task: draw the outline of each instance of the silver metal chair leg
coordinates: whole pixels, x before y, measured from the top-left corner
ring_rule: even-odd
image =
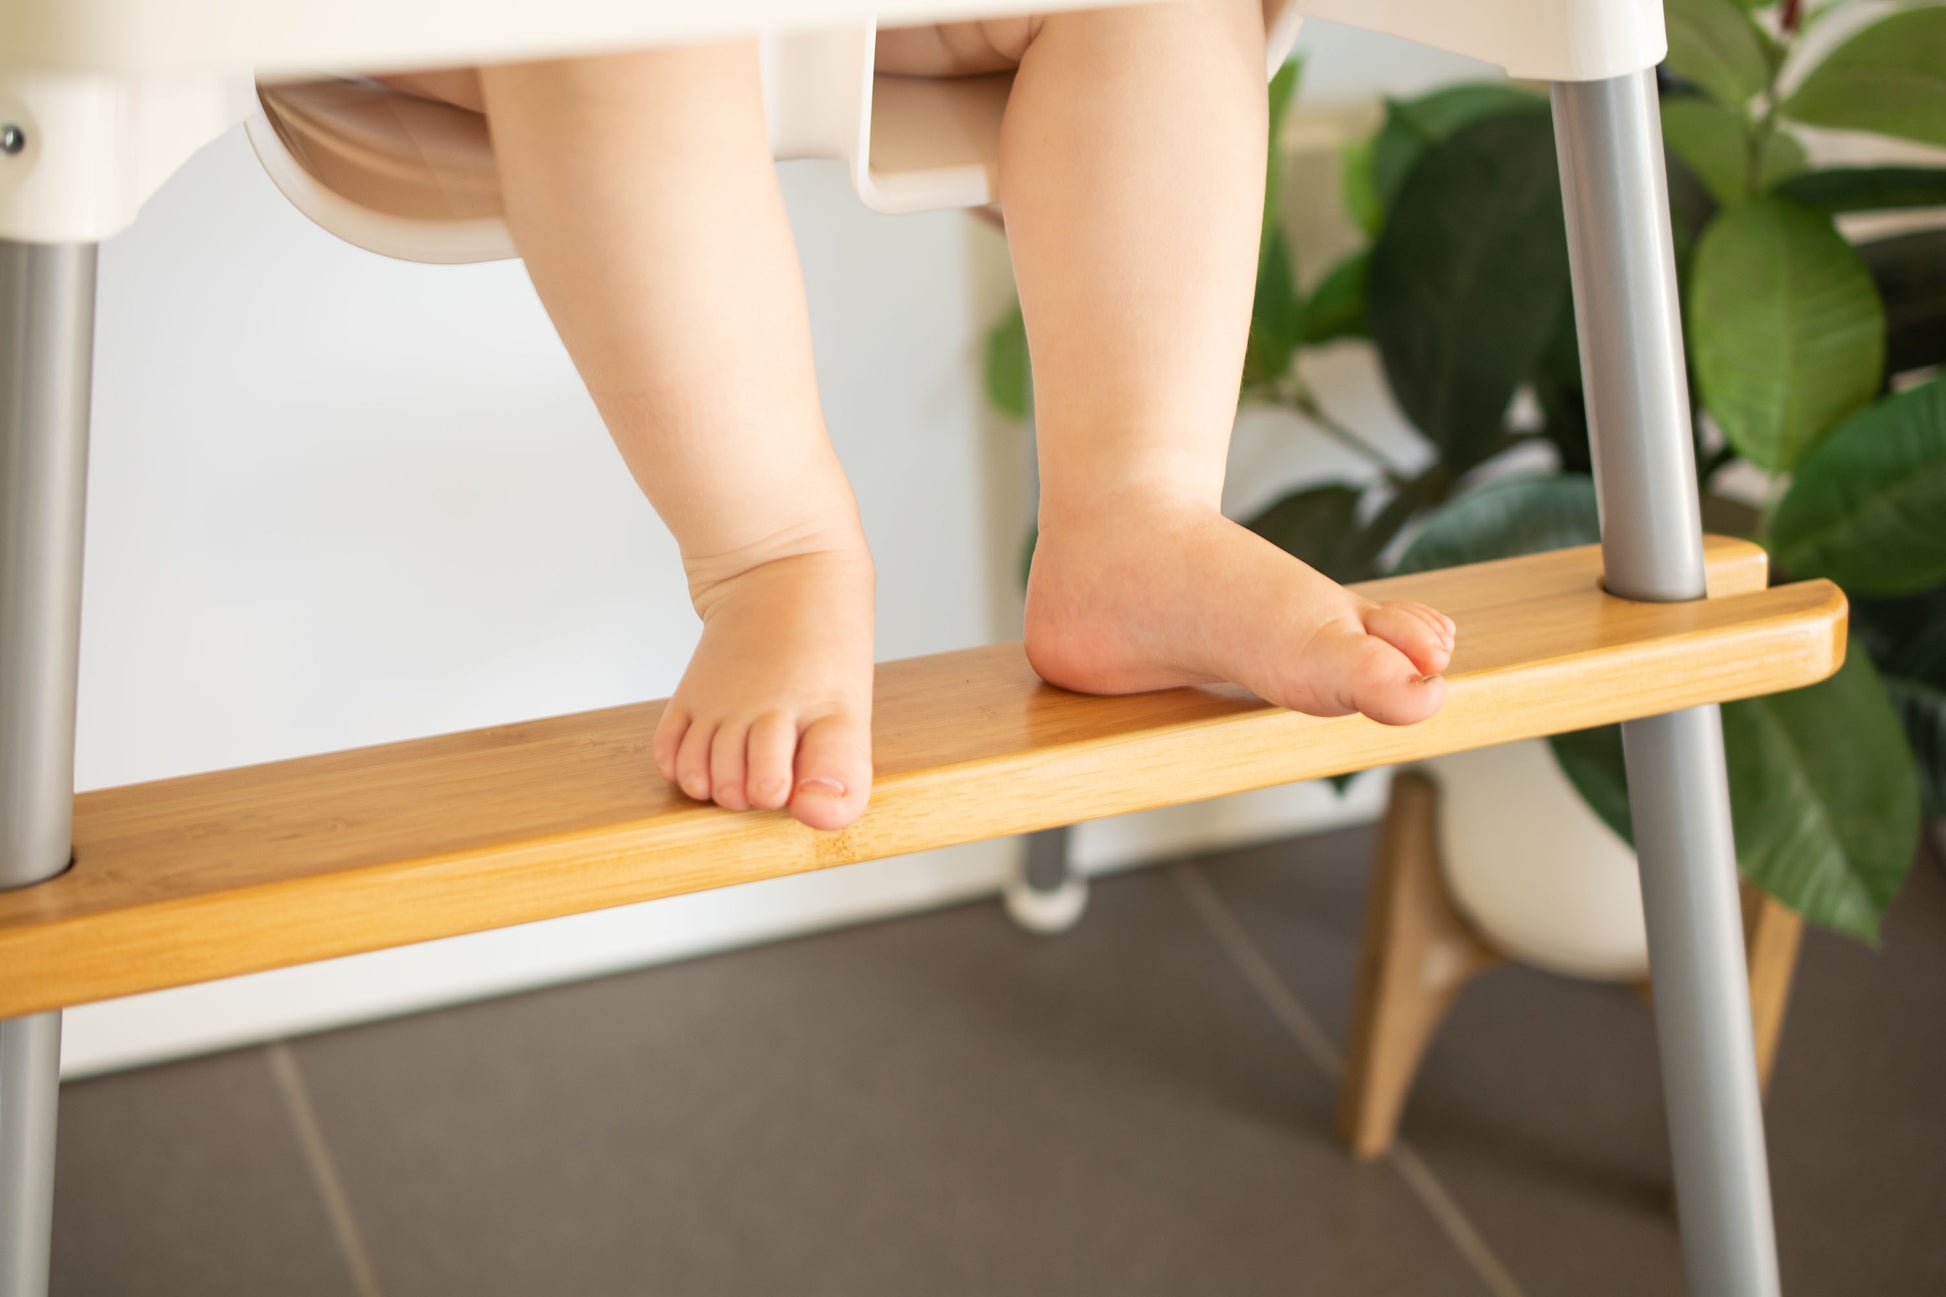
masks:
[[[0,889],[30,885],[63,871],[70,860],[77,666],[96,256],[94,245],[31,245],[0,241]],[[0,1297],[42,1297],[48,1284],[61,1014],[51,1012],[0,1023]]]
[[[1780,1291],[1759,1091],[1743,957],[1743,941],[1719,711],[1710,706],[1638,721],[1623,727],[1649,944],[1658,1038],[1689,1292],[1700,1297],[1772,1297]],[[1651,71],[1606,81],[1555,84],[1552,94],[1584,377],[1602,519],[1605,581],[1612,593],[1635,600],[1685,601],[1706,595],[1699,508],[1656,87]]]
[[[1072,828],[1063,826],[1027,835],[1021,861],[1003,889],[1003,902],[1008,913],[1022,929],[1049,936],[1068,930],[1078,922],[1086,907],[1089,886],[1086,876],[1074,868],[1070,858]]]

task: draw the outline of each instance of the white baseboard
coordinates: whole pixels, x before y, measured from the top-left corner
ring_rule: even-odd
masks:
[[[390,950],[83,1006],[65,1015],[63,1076],[75,1078],[543,987],[921,911],[995,893],[1014,866],[1020,839],[1002,839]],[[1323,783],[1307,783],[1081,825],[1073,846],[1073,859],[1091,875],[1131,868],[1171,857],[1372,820],[1382,803],[1386,778],[1374,771],[1340,799]]]

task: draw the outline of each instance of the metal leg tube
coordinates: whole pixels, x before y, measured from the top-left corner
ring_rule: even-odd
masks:
[[[1623,726],[1649,945],[1658,1037],[1689,1291],[1699,1297],[1776,1297],[1779,1283],[1719,712],[1707,706]],[[1636,600],[1683,601],[1705,596],[1700,519],[1657,97],[1652,71],[1606,81],[1555,85],[1552,92],[1580,343],[1602,520],[1605,580],[1612,593]]]
[[[1028,834],[1021,862],[1003,890],[1003,902],[1010,916],[1024,929],[1047,936],[1065,931],[1078,922],[1087,905],[1088,878],[1074,868],[1070,856],[1072,828],[1059,827]]]
[[[62,871],[70,859],[81,569],[95,278],[94,245],[34,245],[0,242],[0,889],[30,885]],[[48,1281],[61,1014],[54,1012],[0,1023],[0,1297],[41,1297]]]

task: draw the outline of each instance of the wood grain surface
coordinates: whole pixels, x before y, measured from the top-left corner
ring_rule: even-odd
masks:
[[[1844,654],[1846,605],[1836,586],[1816,581],[1766,590],[1763,551],[1738,541],[1709,543],[1712,598],[1690,604],[1635,604],[1602,594],[1593,547],[1369,583],[1367,594],[1419,598],[1456,618],[1459,638],[1444,711],[1422,725],[1394,729],[1357,717],[1321,719],[1280,711],[1232,688],[1187,689],[1113,698],[1079,696],[1040,684],[1015,643],[888,663],[878,669],[873,804],[850,830],[820,835],[779,813],[731,812],[689,801],[658,778],[648,748],[661,703],[648,703],[87,793],[76,798],[74,866],[52,880],[0,896],[0,1018],[1193,800],[1806,685],[1835,672]]]

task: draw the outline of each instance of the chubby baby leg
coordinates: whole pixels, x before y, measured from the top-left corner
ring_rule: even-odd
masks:
[[[631,471],[679,542],[703,636],[653,738],[661,773],[690,796],[735,809],[784,807],[813,828],[838,829],[858,816],[869,795],[874,574],[852,494],[821,422],[801,276],[768,148],[755,44],[745,43],[481,68],[477,85],[495,142],[509,224],[537,290]]]
[[[1026,618],[1027,654],[1045,680],[1086,692],[1119,693],[1219,680],[1240,683],[1268,700],[1315,715],[1360,712],[1390,724],[1422,721],[1441,706],[1455,628],[1445,616],[1415,603],[1372,603],[1222,517],[1219,506],[1251,307],[1265,171],[1265,39],[1259,0],[1180,0],[1176,2],[1053,14],[1036,24],[1021,53],[1001,138],[1000,189],[1033,365],[1042,483],[1039,543],[1030,576]]]

